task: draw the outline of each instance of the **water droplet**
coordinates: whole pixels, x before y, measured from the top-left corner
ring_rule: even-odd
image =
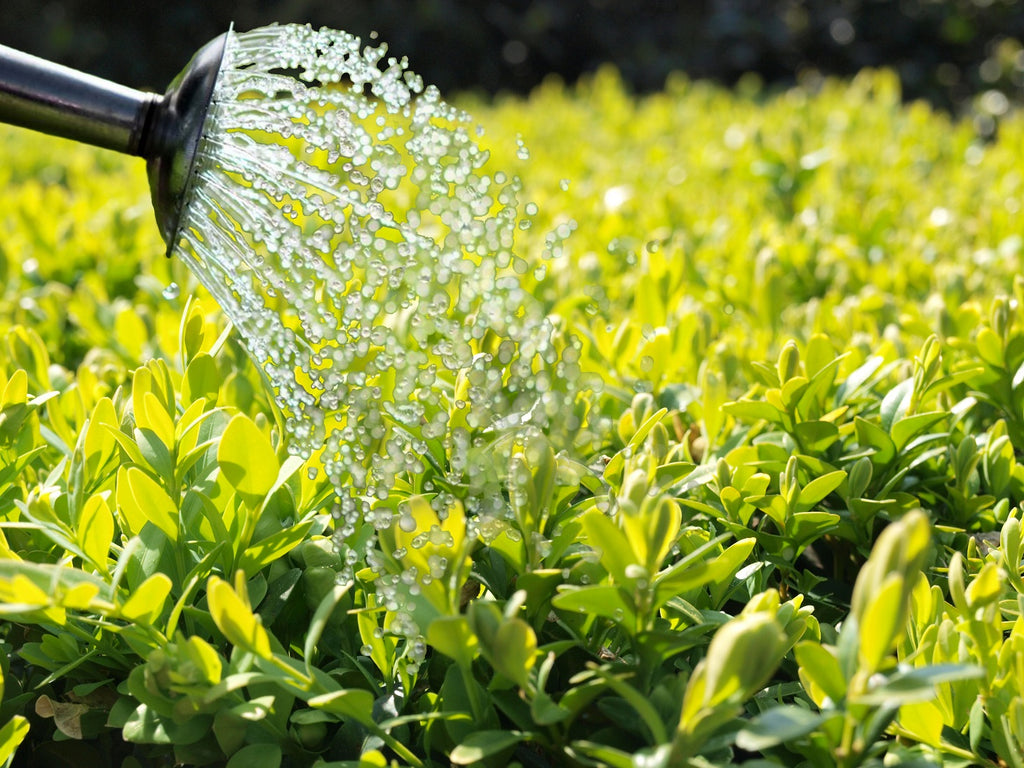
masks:
[[[180,294],[180,286],[175,282],[171,282],[163,289],[162,294],[163,297],[168,300],[173,300],[178,298]]]

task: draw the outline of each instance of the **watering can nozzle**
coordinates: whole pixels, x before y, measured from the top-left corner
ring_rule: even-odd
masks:
[[[0,45],[0,121],[145,158],[157,222],[170,254],[181,217],[186,189],[226,45],[228,33],[220,35],[198,51],[163,96],[131,89]]]

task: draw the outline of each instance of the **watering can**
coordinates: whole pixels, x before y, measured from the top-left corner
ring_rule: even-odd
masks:
[[[0,45],[0,121],[15,125],[145,158],[158,227],[170,253],[181,216],[185,192],[230,31],[219,36],[200,49],[163,95],[136,90]]]

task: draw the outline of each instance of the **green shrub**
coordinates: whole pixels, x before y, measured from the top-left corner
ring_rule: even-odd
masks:
[[[459,446],[434,440],[423,473],[399,478],[390,504],[417,524],[383,529],[370,561],[361,554],[375,530],[368,519],[340,543],[333,537],[333,496],[315,468],[291,456],[272,397],[214,305],[178,263],[163,259],[139,166],[63,142],[5,130],[0,183],[0,594],[3,694],[0,710],[0,759],[40,765],[589,765],[1020,765],[1024,736],[1021,503],[1024,499],[1024,293],[1017,222],[1024,181],[1016,167],[1024,120],[1010,114],[991,145],[921,105],[901,106],[893,75],[881,72],[771,98],[676,80],[662,94],[634,101],[607,70],[572,92],[550,83],[527,100],[467,105],[484,123],[495,164],[521,173],[528,205],[517,248],[534,266],[523,278],[566,334],[580,339],[579,367],[604,385],[578,404],[606,426],[568,456],[539,435],[511,446],[503,476],[505,519],[479,522],[455,501],[442,521],[429,502]],[[424,588],[401,580],[411,566],[432,577]],[[398,620],[409,612],[423,633],[409,639]]]

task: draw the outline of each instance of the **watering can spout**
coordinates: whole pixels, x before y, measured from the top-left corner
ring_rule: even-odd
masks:
[[[185,192],[223,56],[228,33],[222,34],[199,50],[163,96],[131,89],[0,45],[0,121],[141,157],[147,160],[153,203],[159,228],[170,254],[181,215]]]

